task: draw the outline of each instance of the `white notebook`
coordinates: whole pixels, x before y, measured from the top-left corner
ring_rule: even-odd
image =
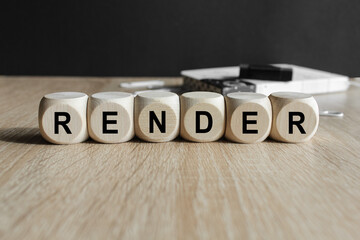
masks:
[[[342,75],[332,73],[323,71],[289,64],[271,64],[275,66],[291,68],[293,69],[293,74],[292,81],[287,82],[245,79],[243,79],[247,82],[255,85],[255,92],[268,95],[273,92],[282,91],[290,91],[314,94],[334,92],[347,90],[349,86],[349,77]],[[181,75],[185,77],[189,81],[199,81],[203,79],[220,79],[236,77],[239,75],[239,66],[234,66],[230,67],[210,68],[205,69],[185,70],[181,72]]]

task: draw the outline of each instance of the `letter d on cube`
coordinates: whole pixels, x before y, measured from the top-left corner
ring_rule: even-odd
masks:
[[[225,106],[224,97],[220,94],[212,92],[189,92],[184,94],[180,97],[181,107],[181,123],[180,131],[181,137],[187,140],[197,142],[209,142],[218,140],[223,136],[225,129]]]

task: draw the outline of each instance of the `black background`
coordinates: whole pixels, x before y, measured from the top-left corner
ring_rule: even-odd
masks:
[[[0,74],[11,75],[66,75],[159,76],[177,76],[182,69],[235,65],[239,63],[264,63],[287,62],[327,70],[352,76],[360,75],[360,4],[358,0],[340,1],[329,0],[307,1],[292,1],[288,0],[274,1],[235,0],[229,1],[202,0],[198,1],[182,0],[175,1],[167,0],[139,1],[135,0],[39,1],[0,1]]]

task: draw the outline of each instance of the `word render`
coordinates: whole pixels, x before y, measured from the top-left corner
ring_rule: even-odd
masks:
[[[181,95],[169,92],[149,91],[138,94],[135,98],[131,93],[119,92],[104,92],[96,93],[90,96],[79,92],[58,92],[45,95],[40,102],[39,111],[39,128],[44,139],[55,144],[70,144],[83,142],[90,137],[97,142],[106,143],[119,143],[131,140],[135,135],[142,140],[150,142],[165,142],[173,140],[180,135],[183,139],[194,142],[208,142],[215,141],[224,136],[231,141],[241,143],[256,143],[264,141],[269,135],[272,139],[282,142],[297,143],[307,141],[313,137],[317,130],[319,122],[319,109],[314,97],[308,94],[293,92],[279,92],[273,93],[268,96],[256,93],[240,92],[230,93],[225,96],[212,92],[188,92]]]

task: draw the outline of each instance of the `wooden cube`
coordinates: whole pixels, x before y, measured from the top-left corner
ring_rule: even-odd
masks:
[[[197,142],[207,142],[219,140],[223,135],[225,130],[225,108],[224,97],[220,94],[212,92],[203,92],[190,92],[182,94],[180,98],[181,106],[181,137],[187,140]]]
[[[237,92],[228,94],[225,98],[226,104],[226,126],[225,137],[232,141],[242,143],[255,143],[264,141],[268,136],[271,130],[272,112],[270,100],[265,94]]]
[[[180,110],[179,98],[177,94],[169,92],[149,91],[138,94],[135,99],[135,132],[136,136],[143,140],[151,142],[164,142],[173,140],[178,136],[179,132]]]
[[[39,116],[38,116],[40,132],[44,139],[52,143],[59,144],[70,144],[82,142],[88,139],[87,123],[86,116],[88,96],[86,94],[78,92],[58,92],[45,95],[40,102],[39,111]]]
[[[313,137],[317,130],[319,122],[319,109],[316,101],[311,95],[302,93],[290,92],[278,92],[270,94],[269,98],[272,104],[273,114],[272,128],[270,133],[270,137],[278,141],[294,143],[303,142],[307,141]]]
[[[89,99],[87,116],[88,124],[88,131],[91,138],[96,141],[103,143],[119,143],[128,141],[134,137],[134,121],[133,117],[134,99],[133,95],[129,93],[119,92],[101,92],[93,94]]]

